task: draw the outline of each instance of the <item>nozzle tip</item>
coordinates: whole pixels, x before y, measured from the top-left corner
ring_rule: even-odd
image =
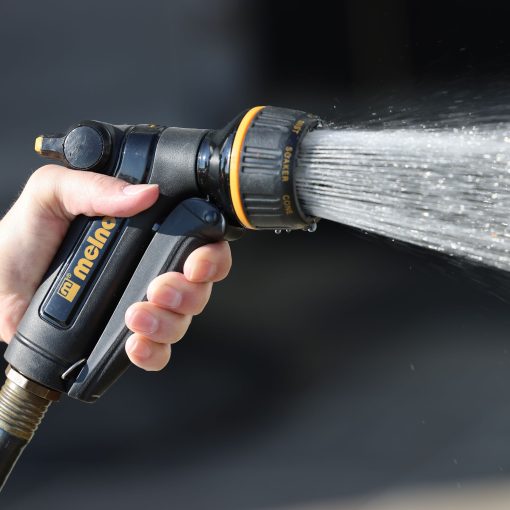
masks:
[[[35,140],[35,142],[34,149],[36,153],[41,154],[42,152],[43,136],[38,136]]]

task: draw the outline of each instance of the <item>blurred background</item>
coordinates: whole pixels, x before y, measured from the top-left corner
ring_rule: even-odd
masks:
[[[323,221],[315,234],[253,234],[232,245],[234,264],[230,279],[216,286],[207,312],[195,319],[185,340],[174,348],[171,365],[161,373],[147,374],[133,368],[93,407],[65,398],[52,408],[0,498],[2,509],[75,509],[121,507],[127,510],[149,505],[153,508],[246,510],[285,509],[508,508],[510,469],[510,350],[507,276]],[[189,127],[220,127],[245,108],[259,104],[286,106],[317,113],[329,121],[368,119],[384,105],[415,101],[433,110],[438,96],[510,83],[509,2],[351,0],[304,3],[274,0],[98,1],[82,2],[5,0],[0,5],[0,135],[1,160],[0,209],[4,212],[18,195],[28,175],[42,163],[33,153],[33,140],[40,132],[57,132],[82,119],[99,119],[114,123],[156,123]]]

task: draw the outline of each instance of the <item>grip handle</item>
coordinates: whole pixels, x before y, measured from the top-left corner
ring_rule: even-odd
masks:
[[[224,216],[213,204],[202,199],[192,198],[180,203],[161,225],[148,247],[94,349],[86,361],[68,392],[69,396],[88,402],[96,401],[122,374],[129,367],[130,363],[124,348],[126,340],[131,333],[126,326],[124,318],[127,308],[135,302],[146,300],[146,289],[151,280],[163,273],[171,271],[182,272],[184,263],[191,252],[203,245],[225,239],[227,226]]]

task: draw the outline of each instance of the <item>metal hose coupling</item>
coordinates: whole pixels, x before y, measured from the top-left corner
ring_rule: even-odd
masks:
[[[26,378],[21,374],[8,365],[6,372],[6,380],[0,391],[0,428],[9,434],[24,440],[28,442],[33,436],[52,401],[59,400],[60,393],[40,385]]]
[[[6,372],[7,378],[0,391],[0,490],[2,489],[17,460],[37,429],[51,402],[59,399],[60,393],[33,382],[8,365]]]

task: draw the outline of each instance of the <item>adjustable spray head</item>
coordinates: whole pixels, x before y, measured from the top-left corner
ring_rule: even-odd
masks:
[[[270,107],[254,107],[234,121],[234,128],[226,128],[230,131],[225,137],[225,132],[210,132],[204,139],[200,147],[197,160],[197,177],[200,189],[212,197],[215,202],[227,205],[228,213],[243,227],[249,229],[293,230],[300,229],[308,229],[318,220],[304,214],[297,199],[294,178],[294,170],[300,143],[308,131],[315,128],[319,122],[317,118],[301,111]],[[223,153],[219,145],[223,145]]]

